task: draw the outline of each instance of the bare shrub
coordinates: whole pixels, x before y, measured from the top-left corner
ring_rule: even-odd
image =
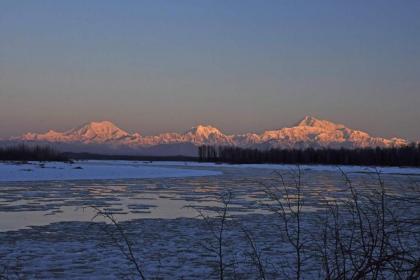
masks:
[[[269,263],[277,262],[275,267],[269,267],[259,245],[273,244],[273,240],[256,240],[252,222],[246,228],[240,221],[229,214],[232,197],[232,191],[225,192],[218,198],[219,206],[206,211],[199,208],[195,208],[208,233],[201,243],[206,252],[210,254],[214,260],[214,273],[207,278],[230,279],[316,279],[420,279],[420,219],[418,209],[420,198],[418,187],[402,195],[389,190],[379,171],[373,175],[377,185],[363,184],[356,186],[348,174],[341,172],[344,183],[341,195],[332,200],[319,204],[315,209],[311,209],[307,199],[311,194],[311,189],[305,182],[304,174],[299,166],[285,173],[276,172],[267,182],[260,183],[267,199],[262,201],[263,210],[270,210],[278,219],[267,225],[277,227],[278,235],[276,254]],[[98,216],[103,216],[114,226],[114,230],[104,227],[106,233],[118,247],[126,259],[132,263],[141,279],[145,279],[141,265],[134,253],[132,244],[122,228],[111,214],[95,208]],[[232,244],[232,236],[242,239],[234,244],[246,247],[239,248]],[[251,271],[244,276],[244,271]],[[240,256],[240,262],[235,258]],[[249,267],[255,268],[252,272]]]
[[[91,207],[96,211],[96,215],[91,219],[94,220],[100,216],[104,218],[108,221],[114,226],[113,230],[105,225],[102,228],[103,232],[112,240],[113,244],[117,246],[119,250],[130,263],[134,266],[137,273],[141,280],[145,280],[146,278],[142,269],[139,261],[136,257],[134,253],[132,242],[127,236],[124,230],[113,215],[110,213],[102,210],[97,207],[93,206]]]
[[[214,217],[209,215],[200,209],[194,208],[198,213],[198,215],[205,223],[210,232],[212,239],[204,243],[201,243],[202,247],[210,253],[215,255],[217,259],[217,270],[218,278],[222,280],[226,278],[226,269],[229,267],[233,267],[234,272],[236,263],[233,261],[227,262],[225,249],[226,245],[225,243],[224,236],[226,228],[226,223],[229,217],[229,206],[231,202],[232,196],[232,191],[228,191],[222,194],[221,194],[218,200],[222,206],[214,211],[216,215]]]

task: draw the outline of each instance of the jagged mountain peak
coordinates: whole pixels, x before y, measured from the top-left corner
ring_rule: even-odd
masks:
[[[113,123],[109,121],[93,121],[85,124],[69,131],[65,132],[65,135],[72,137],[81,137],[85,140],[93,140],[93,139],[106,141],[120,138],[124,137],[129,136],[129,133],[123,130],[118,127]]]
[[[196,145],[200,145],[204,144],[209,145],[234,145],[234,143],[231,136],[228,136],[224,134],[218,129],[210,125],[197,125],[189,130],[183,134],[180,138],[182,142],[187,142],[192,143]]]
[[[92,121],[84,124],[78,127],[77,129],[81,129],[85,128],[97,130],[112,130],[116,129],[117,130],[122,130],[116,126],[113,122],[104,120],[106,121]]]
[[[313,127],[330,130],[336,130],[334,129],[344,128],[344,126],[340,124],[334,123],[330,121],[319,119],[312,116],[306,116],[299,122],[298,122],[296,126],[301,127]]]
[[[302,120],[298,122],[296,126],[312,126],[314,123],[320,121],[316,118],[312,116],[308,115],[306,116],[302,119]]]
[[[203,136],[210,136],[208,135],[215,134],[220,135],[222,134],[220,130],[210,125],[198,125],[194,127],[193,127],[184,134],[191,134]]]

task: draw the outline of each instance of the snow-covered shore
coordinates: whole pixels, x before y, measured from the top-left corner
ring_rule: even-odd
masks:
[[[204,170],[186,169],[176,168],[176,166],[161,167],[153,166],[147,166],[143,164],[133,162],[113,161],[81,161],[73,164],[57,162],[39,163],[41,162],[31,162],[23,164],[11,163],[0,163],[0,182],[25,181],[39,181],[72,180],[116,179],[160,178],[181,177],[204,176],[212,176],[222,174],[218,171]]]
[[[370,173],[379,172],[383,174],[391,174],[412,175],[410,174],[420,175],[420,168],[412,167],[381,167],[363,166],[341,165],[300,165],[301,170],[314,171],[324,171],[339,172],[341,168],[342,172],[351,173]],[[288,164],[228,164],[192,162],[163,161],[162,161],[157,161],[150,163],[147,165],[156,166],[178,166],[201,167],[210,167],[245,168],[267,169],[278,170],[284,170],[284,171],[296,169],[298,165]]]

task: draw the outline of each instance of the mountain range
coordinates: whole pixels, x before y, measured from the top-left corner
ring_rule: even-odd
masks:
[[[294,126],[273,130],[266,131],[260,134],[252,133],[233,135],[227,135],[211,125],[198,125],[183,133],[164,133],[152,136],[145,136],[138,133],[130,133],[121,129],[109,121],[91,122],[70,130],[62,132],[51,130],[45,133],[27,133],[19,137],[12,137],[7,141],[13,143],[17,142],[50,144],[62,151],[79,152],[89,152],[115,154],[162,155],[178,155],[197,156],[197,146],[204,145],[228,145],[258,149],[281,148],[294,148],[301,149],[310,147],[317,148],[327,147],[332,148],[389,147],[407,145],[407,141],[400,138],[387,139],[379,137],[374,137],[365,132],[348,128],[346,126],[310,116],[306,116]]]

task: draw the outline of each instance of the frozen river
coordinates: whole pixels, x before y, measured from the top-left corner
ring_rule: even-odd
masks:
[[[69,279],[115,279],[135,277],[135,272],[104,232],[102,226],[112,228],[111,223],[104,224],[105,219],[99,217],[92,221],[97,211],[93,207],[105,211],[116,218],[133,241],[136,253],[141,260],[148,275],[169,279],[170,275],[185,279],[214,278],[214,264],[210,255],[199,245],[210,237],[204,221],[198,215],[205,213],[211,218],[217,216],[216,211],[220,205],[220,195],[229,192],[232,197],[229,206],[229,217],[232,224],[238,222],[248,227],[263,241],[265,247],[274,250],[278,244],[275,240],[277,223],[268,207],[270,203],[265,188],[284,174],[289,175],[297,170],[295,166],[279,165],[222,165],[176,162],[86,161],[72,164],[58,163],[0,164],[0,270],[3,266],[12,275],[28,278],[54,279],[58,278]],[[316,214],[328,202],[340,199],[348,187],[339,168],[331,166],[300,166],[305,203],[304,211]],[[379,172],[389,192],[397,196],[419,192],[420,170],[413,168],[389,168],[375,169],[364,167],[342,167],[356,187],[368,192],[377,188],[377,176]],[[233,231],[227,237],[236,249],[244,247]],[[420,205],[416,203],[407,210],[417,218],[420,211]],[[279,256],[267,250],[270,261],[274,263]],[[316,220],[310,219],[306,222],[308,227]],[[237,272],[247,276],[247,271],[243,270]]]

